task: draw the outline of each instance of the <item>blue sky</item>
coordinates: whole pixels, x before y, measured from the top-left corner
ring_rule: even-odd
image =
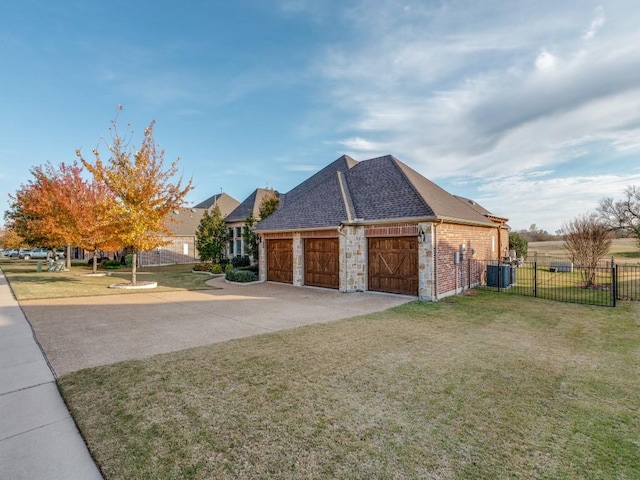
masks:
[[[47,162],[72,162],[79,147],[88,155],[108,129],[120,103],[119,125],[131,124],[136,144],[152,118],[156,120],[155,139],[165,150],[167,163],[179,156],[182,175],[193,178],[195,187],[187,199],[195,203],[223,190],[241,201],[258,186],[288,190],[345,152],[359,161],[390,153],[455,195],[471,197],[496,214],[508,217],[514,230],[533,224],[552,232],[577,215],[593,210],[603,196],[621,197],[626,185],[640,185],[640,8],[636,1],[439,1],[327,0],[149,1],[23,0],[0,5],[0,93],[0,195],[5,209],[7,196],[30,178],[29,168]]]

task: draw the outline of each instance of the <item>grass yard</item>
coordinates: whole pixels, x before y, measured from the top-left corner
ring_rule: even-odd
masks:
[[[640,264],[640,247],[639,249],[637,239],[628,238],[624,239],[614,239],[608,253],[605,258],[610,260],[612,256],[617,263]],[[545,241],[543,242],[530,242],[528,248],[528,254],[529,260],[533,260],[536,253],[541,257],[548,256],[554,256],[563,257],[568,255],[567,251],[564,247],[564,241]]]
[[[106,479],[155,478],[423,478],[444,479],[549,478],[640,478],[640,303],[626,303],[616,309],[568,304],[483,291],[434,303],[415,302],[381,313],[328,324],[306,327],[77,372],[59,379],[63,394]]]
[[[98,277],[86,276],[93,270],[85,263],[73,263],[70,272],[37,272],[37,260],[0,259],[0,266],[10,284],[14,294],[19,301],[38,299],[106,295],[120,295],[130,293],[161,292],[180,290],[198,290],[215,288],[204,284],[210,277],[206,275],[192,273],[193,264],[174,265],[159,267],[146,267],[138,270],[137,281],[156,281],[159,287],[149,290],[125,290],[108,288],[111,284],[131,281],[131,270],[99,270],[99,274],[107,272],[111,275]]]
[[[552,272],[547,268],[542,267],[534,271],[533,264],[529,263],[515,269],[515,283],[507,290],[511,294],[534,296],[534,288],[538,298],[587,304],[608,306],[613,304],[612,277],[611,270],[606,268],[596,269],[594,281],[598,288],[587,289],[583,288],[586,279],[578,267],[572,272]],[[640,281],[639,271],[626,280],[630,283]]]

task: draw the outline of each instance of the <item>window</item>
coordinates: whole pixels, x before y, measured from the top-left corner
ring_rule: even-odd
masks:
[[[491,248],[492,252],[495,252],[496,248],[496,238],[494,234],[492,237],[492,244]]]
[[[237,227],[235,228],[236,234],[235,236],[239,238],[242,236],[242,227]]]
[[[236,240],[236,245],[235,243],[236,248],[235,255],[242,255],[242,240]]]

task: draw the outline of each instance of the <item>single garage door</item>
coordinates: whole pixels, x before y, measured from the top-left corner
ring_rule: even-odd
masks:
[[[267,280],[284,283],[293,283],[293,260],[292,239],[274,239],[272,240],[267,240]]]
[[[305,285],[317,286],[329,288],[339,288],[339,243],[338,238],[330,238],[318,239],[305,239],[304,247],[305,251],[304,255],[305,261]]]
[[[416,237],[395,237],[393,238],[369,238],[368,245],[369,249],[368,256],[369,263],[368,290],[376,291],[412,295],[418,295],[418,242]]]

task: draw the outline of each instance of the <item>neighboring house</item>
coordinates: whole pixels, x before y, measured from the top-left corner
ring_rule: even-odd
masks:
[[[260,219],[260,207],[263,201],[274,195],[280,197],[279,193],[273,189],[259,188],[254,191],[228,215],[225,218],[229,238],[227,248],[227,257],[232,258],[239,255],[243,257],[246,253],[246,246],[242,236],[243,228],[246,224],[246,219],[251,212],[256,222]]]
[[[219,207],[223,218],[238,206],[239,202],[224,192],[213,196],[192,208],[181,208],[173,211],[168,222],[168,226],[173,235],[164,238],[170,243],[155,249],[139,253],[139,266],[161,265],[183,263],[193,263],[199,261],[199,254],[197,250],[195,234],[205,211],[212,208],[216,205]]]
[[[221,193],[212,196],[196,205],[194,208],[197,209],[201,208],[206,209],[210,209],[216,205],[220,208],[221,214],[223,218],[230,214],[240,203],[236,199],[225,193]]]
[[[298,286],[307,285],[334,288],[344,292],[377,291],[412,295],[427,300],[436,300],[456,293],[476,279],[469,280],[468,259],[499,260],[508,251],[508,232],[507,219],[490,213],[473,201],[452,195],[392,156],[386,156],[358,162],[347,156],[342,156],[286,194],[279,210],[256,226],[256,231],[260,236],[260,279],[288,283]]]

